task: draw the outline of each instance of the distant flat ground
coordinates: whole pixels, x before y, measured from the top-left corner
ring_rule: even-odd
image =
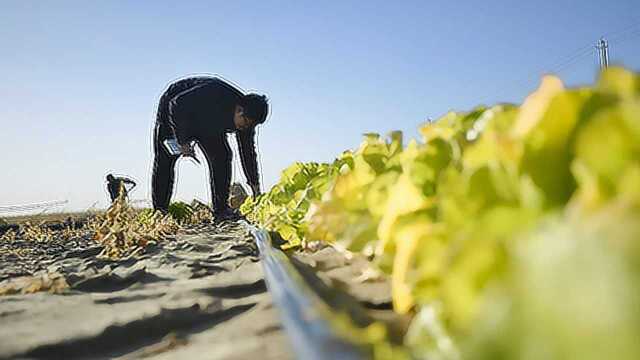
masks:
[[[22,215],[17,215],[7,216],[9,215],[0,216],[1,222],[8,224],[24,224],[28,222],[32,224],[60,222],[66,221],[70,219],[74,221],[83,221],[91,216],[104,213],[107,210],[92,210],[94,211],[74,212],[63,212],[41,213]]]
[[[199,226],[165,241],[139,258],[115,261],[95,258],[101,248],[87,243],[72,249],[63,246],[47,254],[46,270],[39,272],[64,277],[70,288],[58,294],[43,292],[33,294],[0,296],[0,359],[27,358],[212,359],[287,359],[293,356],[265,283],[253,239],[239,224],[229,222],[216,225]],[[4,258],[0,267],[17,266],[28,259]],[[27,279],[10,276],[1,283]]]

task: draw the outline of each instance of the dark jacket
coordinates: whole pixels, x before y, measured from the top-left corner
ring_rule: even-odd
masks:
[[[248,181],[252,185],[259,185],[259,180],[255,144],[255,128],[240,131],[236,129],[233,120],[236,106],[244,95],[241,91],[220,79],[213,77],[198,77],[184,79],[172,84],[165,93],[171,96],[168,102],[167,126],[171,128],[180,144],[187,144],[193,140],[199,140],[203,134],[209,135],[234,132],[238,141],[239,152],[243,169]]]
[[[136,183],[132,180],[122,177],[114,177],[113,181],[107,180],[107,188],[110,195],[111,200],[114,201],[119,195],[121,190],[123,191],[125,196],[126,196],[128,192],[124,184],[132,184],[135,188]]]

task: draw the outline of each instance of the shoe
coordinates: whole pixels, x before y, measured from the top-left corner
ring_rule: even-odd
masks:
[[[215,211],[213,215],[214,219],[215,222],[222,221],[236,221],[244,218],[237,210],[229,208],[225,208],[225,209]]]

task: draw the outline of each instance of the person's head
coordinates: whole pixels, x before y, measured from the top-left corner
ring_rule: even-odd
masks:
[[[264,123],[268,114],[269,108],[268,101],[266,96],[253,93],[243,96],[236,108],[234,116],[234,123],[237,129],[242,130]]]
[[[108,174],[106,177],[106,180],[109,182],[113,182],[115,179],[113,175],[112,174]]]

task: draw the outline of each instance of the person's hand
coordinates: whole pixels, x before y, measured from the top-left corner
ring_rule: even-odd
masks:
[[[260,186],[256,184],[250,184],[251,190],[254,198],[260,195],[261,194],[260,190]]]
[[[195,157],[195,150],[192,144],[180,144],[181,154],[181,155],[189,157]]]
[[[181,151],[181,156],[187,157],[190,158],[198,164],[202,164],[201,163],[196,156],[195,149],[193,144],[189,144],[191,145],[180,145]]]

